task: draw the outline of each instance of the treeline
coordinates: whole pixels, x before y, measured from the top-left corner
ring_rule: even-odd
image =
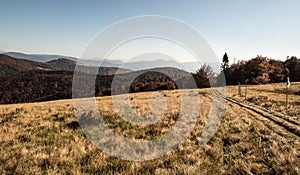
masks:
[[[177,89],[176,83],[169,77],[165,74],[160,72],[150,71],[144,71],[146,72],[142,73],[138,76],[135,75],[140,73],[138,72],[133,72],[125,74],[121,74],[112,76],[98,76],[97,75],[95,87],[96,85],[95,94],[97,96],[105,96],[129,93],[144,92],[148,91],[167,90],[172,90]],[[164,70],[169,71],[169,67]]]
[[[31,71],[17,73],[6,77],[0,85],[0,104],[21,103],[55,100],[72,98],[72,93],[79,94],[74,96],[81,97],[106,96],[120,94],[150,91],[165,90],[170,90],[177,89],[175,82],[169,77],[163,73],[152,71],[146,71],[136,78],[131,81],[128,81],[131,76],[135,76],[135,72],[117,75],[97,75],[95,85],[91,88],[89,82],[93,79],[95,79],[95,75],[83,73],[79,73],[79,79],[80,88],[75,88],[72,92],[73,75],[73,71],[48,71],[40,70],[38,71],[35,70]],[[165,72],[172,71],[174,74],[175,69],[169,68],[165,68]],[[113,81],[115,83],[113,88],[112,85]]]
[[[276,60],[261,56],[245,61],[246,60],[239,61],[230,65],[229,60],[227,53],[225,53],[220,69],[221,69],[221,73],[218,76],[209,65],[203,65],[199,68],[197,72],[192,74],[193,78],[197,84],[197,88],[205,88],[213,86],[235,85],[242,84],[262,84],[273,83],[286,82],[288,76],[292,82],[300,81],[300,59],[294,56],[288,58],[284,61]],[[191,86],[186,88],[192,88]]]
[[[63,99],[70,98],[72,97],[72,90],[71,92],[72,84],[72,76],[73,72],[69,71],[45,71],[39,70],[41,71],[34,71],[22,72],[18,73],[5,77],[5,78],[0,85],[0,104],[21,103],[34,102]]]
[[[223,62],[221,68],[222,73],[226,76],[226,85],[236,85],[240,83],[257,84],[262,84],[282,82],[286,81],[287,77],[289,77],[290,81],[300,81],[300,59],[294,56],[293,57],[289,57],[284,61],[276,60],[261,56],[257,56],[256,58],[251,59],[247,61],[239,61],[230,65],[229,64],[227,53],[226,52],[223,58]]]

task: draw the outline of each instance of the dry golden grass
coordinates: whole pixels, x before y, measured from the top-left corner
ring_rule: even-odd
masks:
[[[123,160],[112,157],[98,149],[86,138],[76,121],[72,100],[65,100],[37,103],[5,105],[0,105],[0,156],[0,174],[300,174],[300,145],[298,137],[258,114],[231,103],[226,104],[226,112],[217,133],[204,147],[200,148],[197,139],[201,134],[210,109],[211,98],[209,89],[199,90],[201,106],[200,114],[195,128],[186,141],[176,149],[164,156],[153,160],[138,162]],[[191,90],[161,92],[167,101],[166,115],[153,125],[143,127],[130,124],[121,119],[113,109],[111,97],[97,98],[97,104],[106,122],[117,133],[132,139],[150,139],[158,137],[167,132],[175,124],[179,106],[181,93],[189,94]],[[149,112],[149,98],[153,98],[150,93],[130,94],[130,102],[139,115]],[[269,86],[250,86],[249,91],[249,98],[251,93],[258,93],[253,89],[273,89]],[[236,87],[229,87],[228,91],[229,97],[234,95]],[[261,93],[276,101],[276,97],[272,98],[265,91]],[[291,97],[291,101],[296,102],[297,97]]]

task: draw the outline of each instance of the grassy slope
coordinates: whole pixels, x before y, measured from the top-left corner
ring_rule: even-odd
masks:
[[[176,149],[165,156],[154,160],[143,162],[135,162],[122,160],[112,157],[98,149],[86,138],[77,124],[71,99],[49,102],[11,105],[0,105],[0,134],[0,148],[0,174],[33,173],[64,174],[68,173],[75,174],[88,174],[92,173],[111,174],[131,174],[135,173],[146,174],[253,174],[267,173],[272,174],[300,174],[300,168],[299,138],[259,115],[243,109],[237,105],[228,103],[226,114],[216,134],[210,142],[202,148],[199,148],[196,137],[200,135],[210,108],[210,90],[201,90],[201,111],[197,126],[187,140]],[[167,131],[174,124],[176,117],[171,118],[163,117],[157,125],[144,128],[137,127],[121,121],[115,122],[120,119],[115,116],[112,110],[111,97],[97,98],[97,102],[105,119],[116,132],[130,138],[142,138],[146,139],[158,137]],[[150,93],[132,94],[131,103],[140,114],[148,112],[149,104],[144,100],[150,98]],[[178,108],[179,91],[163,91],[168,100],[168,108],[166,113],[176,115]],[[235,96],[236,87],[228,87],[228,96]],[[269,89],[273,86],[253,86],[251,92],[258,88]],[[266,91],[259,93],[275,100]],[[295,102],[293,108],[299,108]],[[188,89],[181,93],[189,93]],[[283,85],[278,85],[278,88],[283,88]],[[299,97],[295,95],[291,99]],[[154,130],[158,132],[148,132]]]

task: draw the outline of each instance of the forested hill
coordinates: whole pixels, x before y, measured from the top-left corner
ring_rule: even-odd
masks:
[[[0,55],[0,65],[1,69],[0,76],[0,104],[32,102],[72,98],[72,87],[73,75],[76,62],[68,59],[60,59],[49,61],[45,63],[41,63],[27,60],[14,58],[6,55]],[[175,68],[160,68],[138,71],[133,71],[111,67],[100,67],[98,71],[98,76],[89,74],[89,70],[96,68],[84,66],[80,68],[82,76],[92,77],[96,77],[95,92],[95,96],[111,95],[111,84],[117,71],[119,72],[114,91],[114,94],[148,91],[176,89],[177,87],[174,81],[175,81],[191,74]],[[130,82],[128,78],[138,76]],[[128,91],[124,93],[124,89],[128,89]],[[80,93],[87,93],[85,92],[77,92]]]

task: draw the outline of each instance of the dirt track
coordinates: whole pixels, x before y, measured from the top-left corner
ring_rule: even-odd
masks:
[[[214,90],[214,93],[216,93],[216,96],[221,98],[226,99],[227,102],[233,103],[239,106],[243,109],[247,111],[253,116],[255,116],[255,118],[263,118],[267,119],[274,124],[278,125],[285,129],[287,131],[299,137],[300,137],[300,122],[296,120],[295,120],[288,116],[280,113],[279,112],[269,111],[261,107],[251,104],[247,104],[234,99],[223,95],[219,92],[216,90]],[[269,122],[264,122],[267,123]]]

